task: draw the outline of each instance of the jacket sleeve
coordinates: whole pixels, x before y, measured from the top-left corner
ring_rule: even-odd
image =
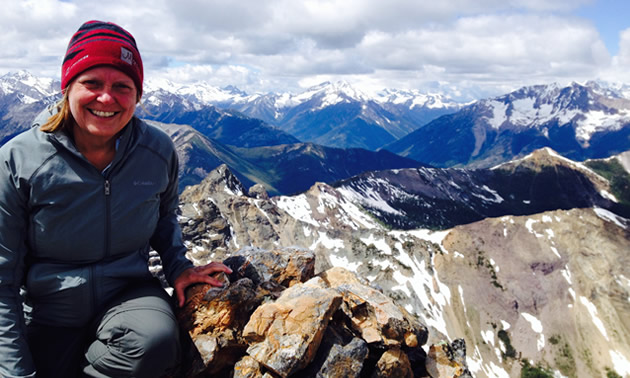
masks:
[[[151,246],[158,252],[162,260],[163,268],[166,278],[172,287],[176,278],[186,269],[193,267],[192,262],[185,257],[186,249],[184,245],[181,230],[177,218],[177,212],[179,204],[178,187],[178,160],[174,145],[172,149],[169,160],[169,183],[167,189],[161,194],[160,201],[160,211],[158,223],[155,231],[150,241]]]
[[[23,311],[23,300],[19,292],[24,279],[25,269],[25,258],[27,250],[28,194],[26,180],[21,180],[15,173],[15,162],[7,156],[7,149],[0,149],[0,377],[35,377],[35,369],[26,339],[26,335]]]

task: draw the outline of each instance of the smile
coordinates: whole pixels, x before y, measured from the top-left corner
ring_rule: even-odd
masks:
[[[95,115],[99,117],[111,117],[115,115],[116,113],[117,112],[112,112],[102,111],[90,109],[90,112]]]

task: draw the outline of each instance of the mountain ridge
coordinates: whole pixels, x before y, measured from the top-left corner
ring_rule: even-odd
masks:
[[[525,87],[497,98],[481,100],[453,114],[443,116],[383,148],[438,167],[468,167],[485,168],[526,155],[539,148],[550,147],[562,155],[575,160],[584,160],[588,158],[601,158],[620,153],[630,148],[630,100],[616,92],[603,90],[597,83],[589,83],[587,87],[573,82],[572,86],[544,85]]]
[[[355,199],[327,184],[319,183],[299,195],[269,197],[245,194],[226,167],[222,167],[210,174],[200,186],[188,188],[181,196],[181,219],[184,235],[193,260],[202,263],[208,259],[219,259],[248,245],[269,249],[285,246],[305,248],[316,253],[316,271],[324,271],[334,266],[344,267],[365,278],[408,311],[416,315],[429,329],[429,344],[439,340],[463,337],[468,347],[467,362],[473,374],[479,377],[506,377],[519,375],[523,361],[557,376],[599,376],[610,370],[630,375],[630,342],[625,335],[629,335],[630,285],[626,251],[630,250],[630,220],[599,207],[562,209],[521,216],[509,215],[488,218],[435,232],[423,228],[404,230],[387,227]],[[557,158],[545,157],[549,162],[566,163]],[[366,190],[362,193],[368,200],[374,191]],[[602,180],[592,173],[586,177]]]

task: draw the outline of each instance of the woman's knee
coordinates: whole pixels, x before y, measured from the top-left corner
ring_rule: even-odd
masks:
[[[111,376],[156,377],[177,366],[180,352],[179,329],[170,305],[158,296],[147,296],[127,301],[107,312],[103,318],[97,330],[97,339],[88,349],[86,356],[89,365],[85,372],[90,375],[90,371],[94,370],[102,375]]]

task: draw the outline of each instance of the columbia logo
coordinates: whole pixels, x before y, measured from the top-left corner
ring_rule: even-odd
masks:
[[[133,64],[133,53],[129,50],[121,46],[121,60],[131,65]]]
[[[151,186],[155,185],[153,181],[143,181],[137,180],[133,182],[134,187],[135,186]]]

